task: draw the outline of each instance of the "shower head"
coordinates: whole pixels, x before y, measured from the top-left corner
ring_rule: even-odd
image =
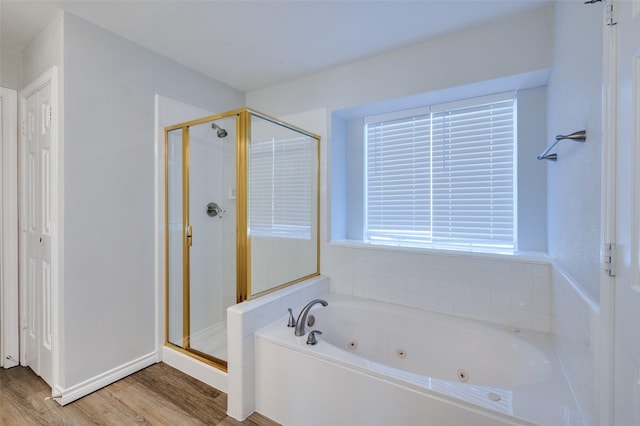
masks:
[[[214,129],[217,129],[217,135],[219,138],[223,138],[227,136],[227,131],[216,124],[214,123],[213,122],[211,126],[213,130]]]

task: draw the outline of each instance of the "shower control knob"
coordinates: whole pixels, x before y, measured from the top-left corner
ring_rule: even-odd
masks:
[[[206,207],[206,211],[207,215],[211,217],[215,217],[217,216],[221,219],[223,218],[223,214],[227,211],[223,209],[215,202],[209,202]]]

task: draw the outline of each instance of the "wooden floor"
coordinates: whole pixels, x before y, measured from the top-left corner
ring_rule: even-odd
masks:
[[[211,425],[230,426],[235,425],[272,426],[279,425],[256,412],[242,423],[226,415],[227,395],[161,362],[149,367],[63,407],[53,400],[44,400],[50,393],[50,387],[27,367],[16,367],[9,369],[0,369],[0,425],[130,425],[134,424],[155,425]]]

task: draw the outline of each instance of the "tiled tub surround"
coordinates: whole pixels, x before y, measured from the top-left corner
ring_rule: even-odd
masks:
[[[597,359],[599,351],[598,340],[600,325],[600,313],[599,308],[573,281],[559,266],[554,264],[552,271],[553,292],[552,297],[552,336],[554,346],[577,405],[586,425],[594,425],[599,423],[599,415],[598,408],[599,404],[597,379],[600,373],[597,368],[599,364]]]
[[[291,425],[361,424],[374,425],[398,424],[417,425],[428,421],[434,424],[504,425],[508,424],[571,425],[581,423],[563,377],[548,334],[529,331],[512,332],[502,326],[465,319],[460,317],[333,293],[320,296],[329,302],[328,307],[315,306],[312,310],[316,320],[313,328],[322,331],[315,346],[306,345],[306,336],[296,337],[291,328],[286,327],[286,315],[256,333],[256,407],[259,412],[283,424]]]
[[[396,248],[340,242],[323,245],[323,273],[331,277],[331,291],[430,310],[548,333],[551,329],[551,293],[549,260],[543,254],[515,256],[438,251],[418,252]]]
[[[346,243],[322,243],[322,276],[232,307],[228,311],[228,340],[229,348],[228,389],[229,397],[228,414],[237,419],[243,419],[255,410],[255,397],[254,334],[256,330],[287,313],[286,308],[293,307],[296,315],[309,300],[328,291],[363,297],[405,306],[481,320],[505,326],[512,325],[523,329],[549,333],[551,329],[551,293],[549,261],[543,255],[517,256],[429,251],[417,252],[395,248],[390,249]]]
[[[319,276],[290,287],[285,288],[264,296],[232,306],[227,309],[228,365],[228,399],[227,414],[236,419],[243,420],[255,411],[255,368],[254,337],[255,331],[288,313],[286,309],[304,306],[307,302],[329,291],[329,279],[324,276]]]

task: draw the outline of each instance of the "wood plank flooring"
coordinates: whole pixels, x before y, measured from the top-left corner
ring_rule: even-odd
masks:
[[[63,407],[53,400],[44,400],[50,393],[50,387],[27,367],[16,367],[9,369],[0,369],[0,425],[12,426],[33,425],[163,425],[277,426],[277,423],[257,413],[253,414],[242,423],[226,415],[227,395],[163,363],[158,363],[69,404]]]

